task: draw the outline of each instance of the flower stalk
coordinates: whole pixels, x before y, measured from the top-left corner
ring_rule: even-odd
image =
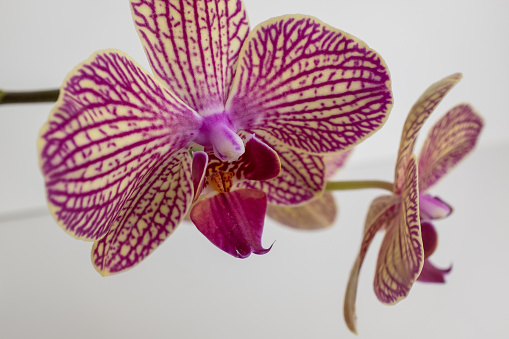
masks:
[[[377,188],[384,189],[393,192],[393,184],[389,182],[376,180],[367,180],[365,181],[336,181],[328,182],[326,186],[326,191],[345,190],[351,190],[362,189]]]
[[[58,98],[60,90],[58,89],[51,90],[38,91],[22,92],[12,92],[0,90],[0,104],[30,103],[49,102],[55,102]]]

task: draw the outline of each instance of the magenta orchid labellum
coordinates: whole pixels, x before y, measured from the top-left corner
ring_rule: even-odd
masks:
[[[452,208],[442,200],[427,193],[428,189],[453,167],[474,148],[483,125],[483,121],[470,105],[462,104],[453,108],[435,124],[425,141],[417,161],[413,153],[414,144],[421,127],[442,99],[461,78],[461,74],[453,74],[429,87],[412,108],[405,123],[398,154],[395,175],[395,182],[392,195],[378,197],[372,202],[366,220],[361,248],[351,272],[345,297],[344,316],[349,329],[356,333],[355,304],[359,272],[369,246],[375,234],[382,229],[386,231],[379,254],[374,282],[375,294],[382,303],[394,304],[407,296],[412,286],[416,280],[428,282],[444,282],[444,276],[451,270],[436,268],[427,258],[435,251],[437,243],[437,234],[430,220],[446,217],[452,212]]]
[[[58,100],[40,134],[39,142],[40,164],[44,176],[50,211],[60,226],[76,238],[95,242],[91,255],[96,269],[103,275],[124,271],[139,263],[168,237],[193,206],[191,218],[202,232],[216,245],[230,254],[240,257],[267,252],[260,244],[266,203],[289,205],[301,203],[322,194],[325,184],[323,156],[349,149],[379,129],[384,123],[392,106],[389,73],[382,58],[363,42],[312,17],[301,15],[289,15],[270,19],[249,32],[247,16],[241,0],[130,0],[135,25],[153,72],[152,76],[122,51],[110,49],[96,52],[70,72],[62,85]],[[259,162],[269,166],[264,173],[262,167],[242,170],[246,165]],[[217,162],[223,162],[228,170],[216,172]],[[246,142],[251,142],[249,155]]]

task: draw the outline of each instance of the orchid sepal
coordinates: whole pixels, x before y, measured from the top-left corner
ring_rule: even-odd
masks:
[[[478,114],[472,106],[468,104],[461,104],[452,108],[442,117],[437,121],[429,132],[424,142],[419,155],[419,185],[422,191],[426,191],[435,184],[461,161],[474,149],[484,124],[482,117]]]
[[[455,73],[429,86],[412,107],[408,115],[404,125],[399,147],[394,180],[395,186],[395,194],[401,193],[403,185],[407,163],[413,152],[415,142],[420,131],[425,122],[437,106],[452,88],[462,79],[462,73]]]
[[[163,83],[189,106],[202,115],[208,115],[211,110],[215,113],[224,107],[241,47],[249,31],[248,19],[242,0],[218,0],[212,1],[204,0],[186,1],[148,0],[130,0],[134,23],[154,74]]]

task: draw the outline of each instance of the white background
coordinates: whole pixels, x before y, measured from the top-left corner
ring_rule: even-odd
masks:
[[[385,192],[375,190],[335,193],[340,206],[340,218],[332,229],[310,233],[293,231],[267,220],[263,241],[266,246],[276,241],[270,253],[238,261],[217,250],[190,224],[183,224],[162,247],[133,271],[103,279],[93,270],[89,257],[91,244],[77,241],[65,234],[45,211],[44,186],[37,166],[36,141],[38,131],[47,117],[52,104],[0,106],[0,338],[163,338],[329,338],[352,337],[342,319],[342,304],[347,278],[358,248],[365,214],[372,198]],[[394,306],[380,305],[371,289],[380,237],[376,237],[361,273],[358,298],[359,334],[366,338],[443,338],[505,338],[509,328],[508,220],[509,122],[507,100],[509,92],[509,22],[507,1],[434,1],[244,0],[252,26],[274,16],[291,13],[309,14],[362,39],[383,56],[392,74],[395,106],[384,128],[358,147],[339,179],[372,179],[391,180],[401,129],[408,110],[428,85],[454,72],[463,71],[464,79],[454,88],[425,126],[422,135],[447,109],[463,101],[471,102],[487,121],[477,150],[432,191],[455,207],[452,217],[436,223],[440,234],[440,247],[431,259],[440,266],[455,265],[446,285],[415,284],[409,298]],[[128,1],[2,0],[0,10],[0,88],[21,90],[59,87],[67,72],[97,49],[118,47],[149,68],[131,20]]]

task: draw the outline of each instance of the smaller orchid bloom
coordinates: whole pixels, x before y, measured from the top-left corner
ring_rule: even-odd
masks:
[[[452,208],[442,200],[427,193],[428,189],[450,170],[474,148],[483,125],[482,120],[468,104],[462,104],[454,107],[434,125],[426,139],[418,159],[412,154],[416,138],[423,124],[438,104],[449,91],[461,78],[461,74],[454,74],[434,84],[427,89],[412,108],[405,123],[398,154],[395,173],[395,182],[392,195],[378,197],[372,202],[366,220],[361,248],[351,272],[346,292],[344,307],[344,318],[351,331],[356,332],[355,304],[359,272],[368,248],[376,233],[383,228],[386,232],[379,253],[374,282],[375,294],[382,303],[394,304],[406,297],[415,281],[442,282],[450,269],[439,269],[430,263],[428,258],[435,250],[437,243],[437,234],[430,220],[446,217],[452,212]]]
[[[40,133],[38,148],[50,212],[61,227],[75,238],[94,242],[92,258],[96,268],[103,276],[123,271],[139,263],[168,238],[192,208],[191,217],[200,229],[212,242],[232,255],[241,257],[264,251],[259,243],[260,220],[265,214],[264,202],[288,205],[301,203],[320,195],[325,185],[324,155],[346,151],[372,134],[384,124],[392,106],[391,81],[384,60],[360,40],[309,16],[290,15],[269,19],[250,31],[246,12],[242,0],[130,0],[134,23],[153,73],[145,70],[124,52],[112,49],[95,52],[66,76],[57,101]],[[253,179],[234,181],[233,177],[246,172],[239,168],[216,173],[210,171],[209,160],[236,163],[246,152],[245,135],[256,135],[256,149],[271,149],[277,153],[281,170],[277,177],[269,179],[256,170]],[[244,160],[264,163],[266,157],[273,160],[273,153],[267,151]],[[252,219],[253,225],[242,224],[243,217]],[[202,185],[207,199],[199,196]],[[276,165],[267,169],[272,175]]]
[[[315,199],[296,206],[289,206],[269,204],[267,210],[267,216],[276,221],[286,226],[297,229],[308,230],[322,229],[332,226],[337,217],[338,209],[337,205],[331,192],[325,190],[322,195]],[[343,167],[351,153],[351,150],[336,154],[324,156],[324,160],[326,171],[326,177],[328,181]]]

